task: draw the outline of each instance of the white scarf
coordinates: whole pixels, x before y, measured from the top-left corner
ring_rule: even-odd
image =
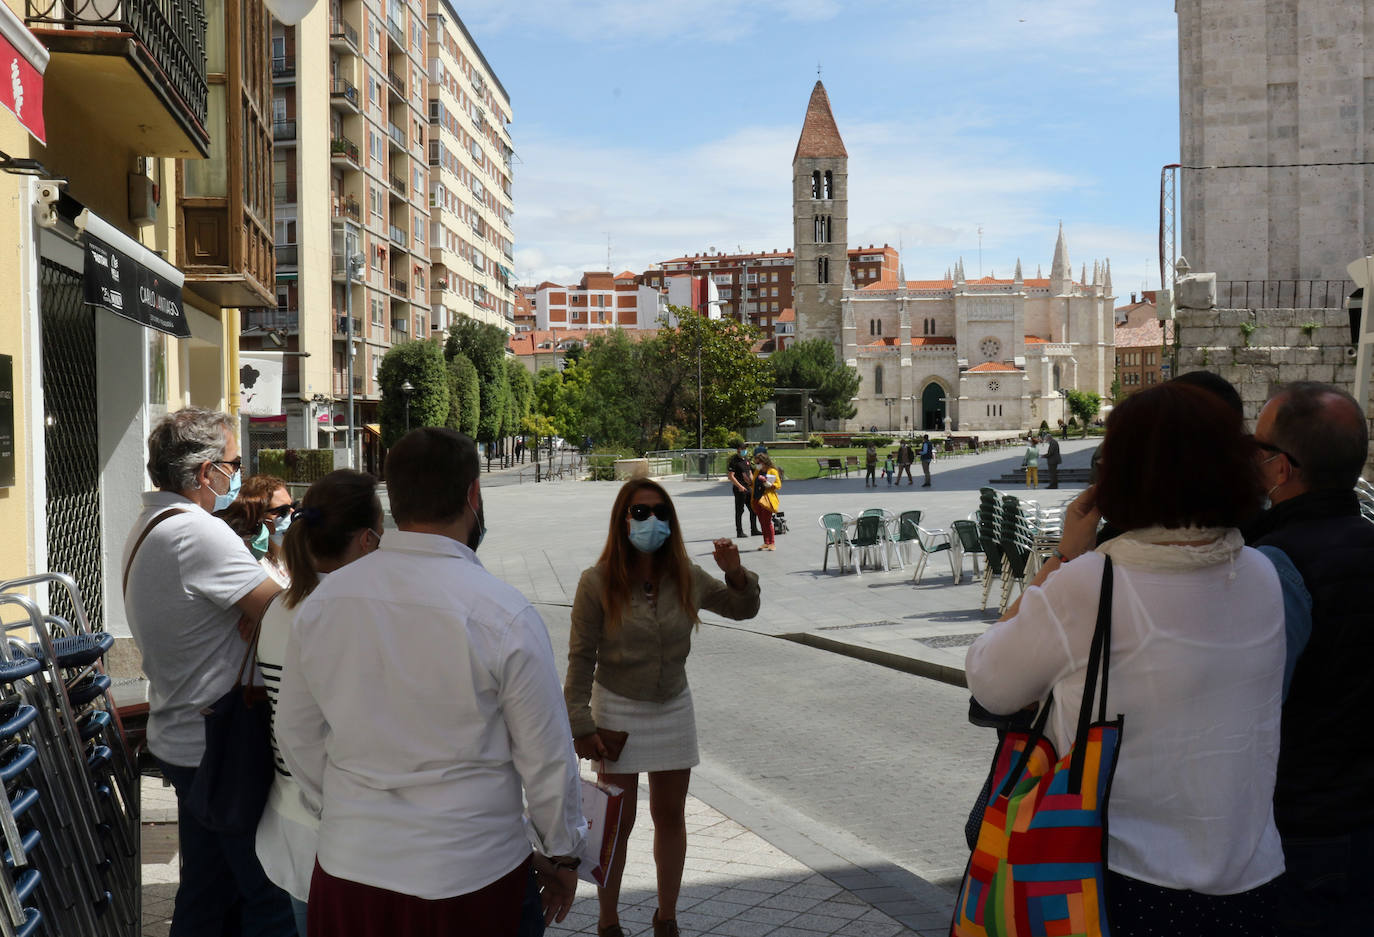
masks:
[[[1234,561],[1244,546],[1244,540],[1238,529],[1221,527],[1211,528],[1190,527],[1182,528],[1168,528],[1157,526],[1129,531],[1099,546],[1097,552],[1111,556],[1114,561],[1127,565],[1169,571],[1189,570]],[[1178,541],[1209,541],[1195,546],[1179,545]]]

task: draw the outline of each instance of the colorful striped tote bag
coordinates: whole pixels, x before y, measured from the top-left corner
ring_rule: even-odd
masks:
[[[993,795],[986,806],[976,842],[961,887],[950,932],[953,937],[1107,937],[1110,933],[1104,889],[1107,841],[1107,802],[1121,738],[1123,716],[1106,720],[1113,565],[1109,556],[1105,562],[1098,612],[1074,742],[1067,753],[1060,757],[1043,734],[1054,697],[1047,697],[1030,731],[1007,731],[999,743],[991,771]],[[1094,701],[1098,708],[1096,721],[1091,718]]]

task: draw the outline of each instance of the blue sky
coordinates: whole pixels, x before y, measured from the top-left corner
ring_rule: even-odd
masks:
[[[584,269],[606,269],[609,234],[612,268],[641,271],[654,261],[710,249],[758,251],[791,247],[791,159],[818,64],[849,154],[850,246],[900,242],[908,279],[938,278],[962,255],[970,277],[979,271],[979,230],[982,226],[982,271],[1007,277],[1020,256],[1026,276],[1049,269],[1057,226],[1063,220],[1073,267],[1110,257],[1117,296],[1156,285],[1159,167],[1178,158],[1176,18],[1170,3],[1117,0],[853,0],[655,0],[467,0],[457,8],[511,96],[514,114],[516,271],[520,282],[574,281]]]

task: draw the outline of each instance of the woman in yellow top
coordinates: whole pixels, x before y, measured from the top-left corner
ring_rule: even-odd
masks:
[[[780,474],[767,453],[756,453],[755,458],[754,489],[753,493],[755,510],[763,533],[764,543],[759,549],[772,551],[776,549],[775,540],[775,530],[772,518],[779,511],[780,505],[778,493],[782,483]]]
[[[684,667],[701,608],[737,620],[756,616],[761,602],[757,575],[742,568],[736,544],[728,538],[714,540],[714,560],[725,575],[724,583],[688,560],[677,516],[665,490],[655,481],[634,478],[623,486],[613,506],[607,542],[597,563],[582,574],[573,603],[565,697],[578,756],[594,760],[601,781],[621,787],[625,797],[615,857],[603,888],[599,888],[598,937],[624,937],[618,919],[618,901],[629,836],[635,819],[639,772],[647,770],[658,886],[658,908],[653,917],[653,937],[677,937],[676,911],[686,852],[685,804],[691,768],[699,762],[693,705]],[[614,761],[601,732],[629,734]]]

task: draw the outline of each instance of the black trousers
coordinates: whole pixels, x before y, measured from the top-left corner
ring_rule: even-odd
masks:
[[[755,535],[759,533],[758,521],[752,507],[749,493],[734,489],[735,521],[737,536],[744,537],[742,522],[743,512],[748,510],[750,527],[750,535]]]
[[[1051,488],[1057,488],[1059,483],[1058,478],[1059,462],[1048,464],[1049,486]]]

